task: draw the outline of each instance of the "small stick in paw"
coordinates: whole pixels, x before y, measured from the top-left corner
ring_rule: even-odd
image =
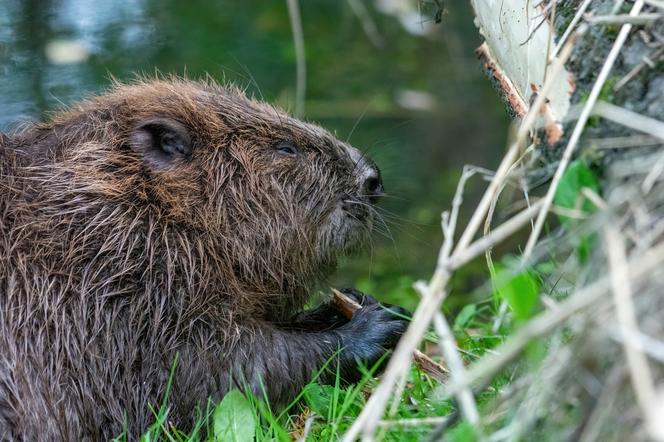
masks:
[[[436,379],[442,382],[446,381],[449,375],[447,369],[433,360],[428,356],[415,348],[413,355],[414,362],[423,372]],[[332,288],[333,297],[332,301],[334,305],[345,318],[351,319],[355,311],[362,308],[362,306],[354,300],[337,290]]]

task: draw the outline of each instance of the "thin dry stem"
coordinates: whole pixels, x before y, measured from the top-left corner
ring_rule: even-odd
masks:
[[[443,315],[437,311],[433,321],[435,330],[439,337],[439,346],[449,366],[451,378],[461,382],[465,377],[465,367],[457,349],[457,345],[449,325]],[[473,425],[479,421],[479,415],[472,391],[468,388],[461,390],[457,395],[462,414]],[[416,290],[423,296],[426,294],[427,287],[425,283],[421,282],[415,285]]]
[[[658,13],[645,13],[637,15],[622,14],[616,15],[588,16],[583,18],[590,24],[620,24],[643,25],[651,24],[652,23],[663,18],[664,16]]]
[[[645,0],[645,3],[651,6],[656,7],[660,9],[664,9],[664,1],[660,0]]]
[[[288,9],[296,55],[296,90],[295,115],[301,117],[304,115],[306,91],[306,61],[303,32],[299,4],[298,0],[287,0]]]
[[[662,141],[649,135],[631,135],[627,136],[588,139],[588,144],[600,149],[615,149],[634,148],[652,146],[662,144]]]
[[[397,426],[410,427],[417,427],[423,425],[438,425],[446,422],[450,419],[447,417],[431,416],[433,417],[415,418],[408,419],[390,420],[383,420],[379,421],[378,426],[385,428],[389,428]]]
[[[462,383],[466,376],[466,370],[460,355],[457,349],[457,344],[449,324],[443,315],[438,311],[433,320],[435,330],[441,339],[441,347],[450,367],[451,377],[452,378]],[[457,396],[462,413],[465,418],[470,424],[475,425],[478,423],[480,418],[474,396],[470,388],[460,390]]]
[[[633,68],[614,85],[614,91],[617,91],[623,87],[637,75],[643,68],[652,64],[662,55],[664,54],[664,47],[657,49],[647,56],[644,56],[642,61],[637,65]]]
[[[360,0],[347,0],[349,5],[361,24],[363,30],[373,45],[378,48],[383,48],[385,44],[384,40],[364,3]]]
[[[660,177],[664,171],[664,155],[661,155],[655,163],[650,171],[646,177],[643,181],[641,188],[644,194],[649,193],[652,188]]]
[[[587,187],[583,187],[581,190],[581,194],[584,196],[600,210],[604,210],[608,208],[606,201],[593,190]]]
[[[579,438],[579,442],[594,442],[598,440],[598,436],[601,430],[603,424],[615,401],[616,396],[620,390],[621,379],[624,374],[624,365],[618,364],[611,369],[606,382],[592,412],[586,422]]]
[[[604,229],[604,235],[608,256],[610,271],[610,276],[616,311],[620,328],[624,332],[638,332],[637,319],[632,294],[629,270],[624,245],[624,241],[616,227],[609,223]],[[630,344],[630,340],[624,340],[624,349],[636,398],[646,423],[646,428],[653,439],[660,441],[664,440],[664,434],[657,431],[656,421],[659,417],[652,413],[656,408],[657,397],[652,373],[649,366],[647,358],[641,350]]]
[[[499,191],[497,192],[492,201],[484,223],[484,236],[486,237],[489,233],[494,212],[500,195],[504,189],[508,181],[504,181]],[[507,304],[505,300],[502,299],[497,316],[492,327],[494,334],[499,329],[506,314],[507,310]],[[507,174],[506,179],[523,160],[526,156],[534,150],[535,145],[531,144],[513,164]],[[492,248],[490,247],[485,250],[485,256],[492,279],[495,275],[495,270],[492,259],[491,252]],[[526,188],[523,184],[524,195],[527,206],[531,205],[529,196]]]
[[[645,334],[639,331],[631,331],[627,330],[617,331],[612,327],[607,327],[607,335],[613,340],[623,345],[628,345],[637,349],[649,357],[661,363],[664,363],[664,342],[651,336]]]
[[[603,101],[598,101],[594,107],[592,112],[593,114],[630,128],[650,135],[664,141],[664,122],[654,119],[623,108]]]
[[[572,32],[576,26],[583,16],[583,15],[590,4],[592,0],[584,0],[582,4],[578,8],[572,20],[559,40],[558,44],[557,44],[552,53],[552,57],[555,57],[566,42]]]
[[[456,269],[481,255],[487,249],[503,241],[518,231],[531,221],[541,208],[543,204],[543,200],[538,200],[531,205],[491,231],[487,236],[482,237],[468,246],[465,250],[454,254],[450,259],[449,265],[452,269]]]

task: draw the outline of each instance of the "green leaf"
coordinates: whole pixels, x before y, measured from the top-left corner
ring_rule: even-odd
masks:
[[[473,426],[467,422],[463,421],[451,430],[448,437],[451,442],[474,442],[478,440]]]
[[[527,271],[524,271],[513,276],[509,275],[510,271],[508,270],[502,270],[497,274],[496,281],[496,288],[500,295],[508,304],[517,320],[526,320],[531,317],[537,304],[539,292],[539,284],[536,278]]]
[[[256,430],[256,419],[253,407],[248,399],[239,390],[232,390],[224,396],[223,400],[216,406],[213,415],[213,426],[214,438],[216,441],[231,442],[253,442]]]
[[[582,160],[574,160],[569,166],[563,175],[555,194],[554,199],[555,204],[561,207],[574,210],[578,210],[588,215],[592,214],[596,209],[595,205],[590,201],[583,197],[581,192],[584,187],[599,193],[599,186],[596,178],[588,166]],[[580,236],[574,239],[580,263],[585,263],[590,255],[592,243],[594,242],[593,235],[589,236]],[[569,229],[575,227],[580,221],[577,219],[561,215],[559,217],[561,223]]]
[[[587,165],[582,160],[574,160],[569,166],[565,172],[559,184],[554,197],[554,201],[556,205],[567,209],[578,210],[590,214],[594,212],[595,206],[589,201],[582,196],[581,190],[585,187],[589,188],[599,194],[599,186],[596,177]],[[576,222],[579,220],[562,215],[558,216],[563,225]]]
[[[467,327],[470,322],[474,317],[477,311],[476,304],[470,304],[465,306],[464,306],[457,316],[454,323],[453,327],[455,331],[460,331]]]
[[[306,386],[303,392],[303,395],[307,404],[312,411],[321,416],[328,416],[329,407],[334,394],[334,387],[327,385],[322,385],[315,383],[311,383]]]

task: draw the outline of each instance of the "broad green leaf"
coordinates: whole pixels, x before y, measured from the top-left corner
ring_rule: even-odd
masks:
[[[581,192],[584,187],[599,193],[599,186],[596,178],[588,166],[582,160],[574,160],[565,172],[557,189],[554,199],[555,204],[561,207],[574,210],[578,210],[588,215],[592,214],[596,209],[593,203],[584,198]],[[593,240],[593,236],[579,236],[575,241],[578,256],[581,263],[585,263],[589,256]],[[568,228],[576,226],[579,220],[563,215],[559,215],[560,222]]]
[[[464,306],[457,316],[454,323],[454,327],[453,327],[455,331],[460,331],[466,328],[475,315],[477,311],[476,304],[470,304],[465,306]]]
[[[223,400],[216,406],[213,415],[213,427],[214,437],[216,441],[229,442],[253,442],[256,430],[256,419],[253,407],[247,398],[239,390],[232,390],[224,396]]]
[[[596,177],[587,165],[582,160],[574,160],[569,166],[565,172],[559,184],[554,197],[554,203],[558,206],[569,209],[580,210],[588,214],[592,213],[596,207],[589,201],[582,196],[581,191],[585,186],[598,193],[599,187]],[[577,221],[576,219],[561,215],[560,217],[561,223],[566,224]]]
[[[528,271],[524,271],[513,276],[509,276],[509,269],[497,273],[496,284],[496,288],[501,296],[508,304],[517,320],[526,320],[531,317],[537,304],[539,292],[539,285],[537,280]]]

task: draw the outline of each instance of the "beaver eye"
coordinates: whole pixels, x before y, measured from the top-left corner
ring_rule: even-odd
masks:
[[[297,155],[298,151],[296,147],[289,143],[282,142],[277,144],[274,148],[278,153],[286,155],[293,156]]]

